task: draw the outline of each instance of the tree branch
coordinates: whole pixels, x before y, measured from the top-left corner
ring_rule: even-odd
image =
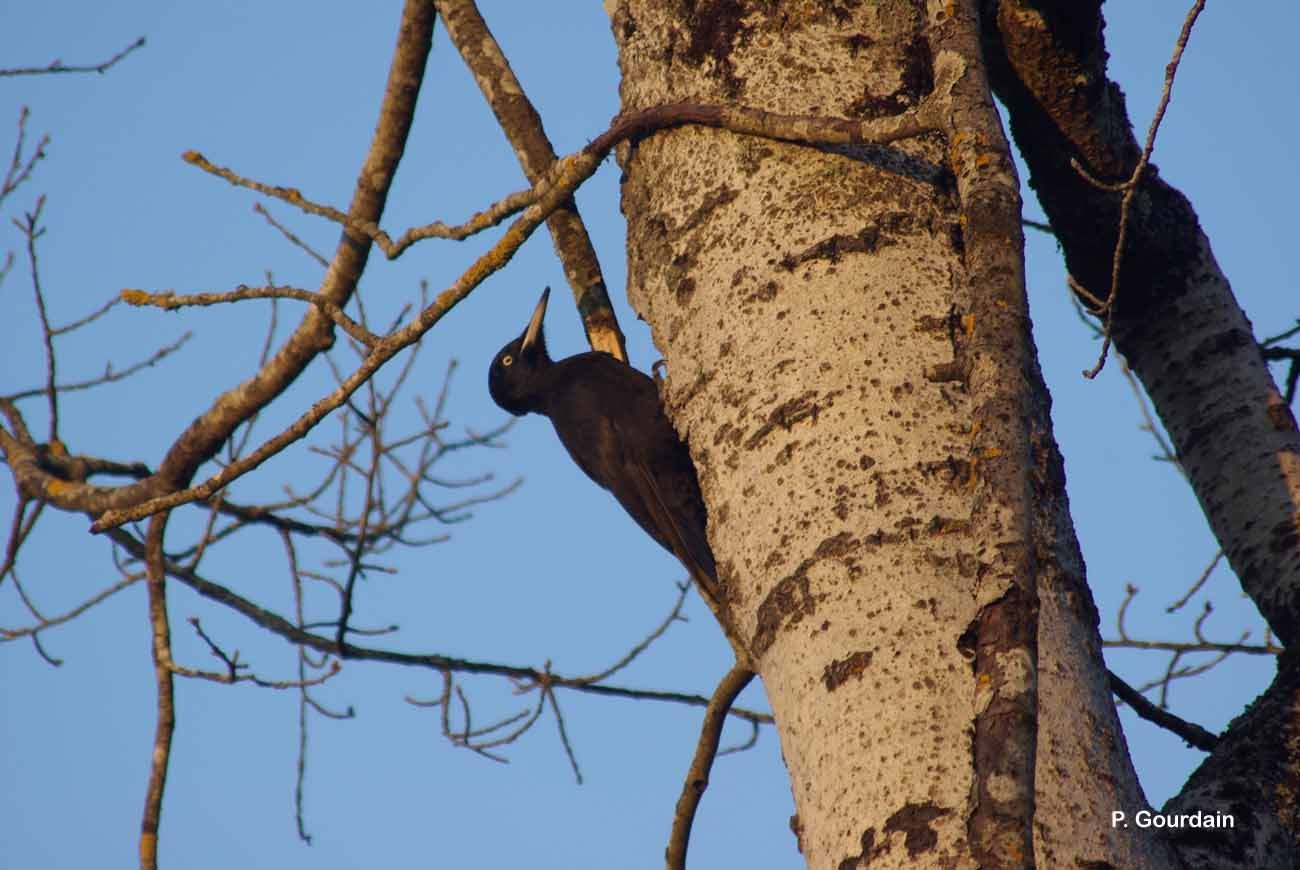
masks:
[[[711,767],[716,756],[727,714],[735,700],[756,675],[743,664],[735,664],[721,680],[707,706],[696,750],[677,803],[669,842],[666,851],[666,864],[669,870],[685,870],[687,850],[693,821],[701,798],[708,786]]]
[[[146,44],[146,38],[142,36],[107,60],[98,64],[88,65],[66,65],[60,60],[55,60],[45,67],[24,67],[0,69],[0,77],[8,77],[57,73],[87,73],[91,72],[102,74],[129,55]]]
[[[1107,670],[1111,691],[1132,708],[1138,716],[1179,736],[1189,745],[1207,752],[1212,751],[1217,745],[1220,738],[1199,725],[1185,720],[1147,700],[1142,694],[1124,681],[1112,671]]]

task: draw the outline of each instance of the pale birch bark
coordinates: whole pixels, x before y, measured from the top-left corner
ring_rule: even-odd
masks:
[[[1024,302],[1015,179],[983,78],[973,6],[961,4],[784,4],[779,8],[621,0],[608,3],[620,54],[624,111],[673,102],[739,103],[774,112],[856,118],[898,114],[926,99],[942,100],[946,132],[882,149],[824,150],[691,127],[655,135],[621,152],[629,233],[629,293],[667,359],[669,411],[696,458],[710,512],[710,533],[735,625],[750,643],[772,704],[798,812],[794,825],[809,867],[1073,866],[1102,861],[1121,868],[1170,866],[1164,846],[1147,833],[1110,827],[1110,811],[1144,806],[1106,686],[1092,604],[1066,509],[1061,464],[1049,430],[1046,395],[1029,342]],[[986,616],[1019,594],[1023,607],[1003,616],[1040,621],[1037,639],[980,657]],[[989,742],[1008,721],[1008,744],[1001,754]],[[1023,818],[1032,818],[1032,849],[1017,831]]]

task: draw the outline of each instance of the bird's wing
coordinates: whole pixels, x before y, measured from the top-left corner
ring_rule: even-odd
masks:
[[[652,457],[630,454],[625,455],[625,493],[615,490],[614,494],[638,523],[679,559],[692,575],[716,598],[716,565],[706,534],[706,515],[694,469],[684,446],[677,442],[678,449],[668,456],[661,455]]]

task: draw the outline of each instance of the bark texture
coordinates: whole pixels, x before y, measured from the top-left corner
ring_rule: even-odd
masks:
[[[1141,179],[1130,215],[1113,319],[1114,342],[1145,386],[1214,532],[1244,587],[1280,640],[1289,644],[1296,634],[1300,579],[1300,441],[1293,416],[1268,372],[1249,323],[1217,263],[1190,203],[1151,166]],[[1107,78],[1104,24],[1098,2],[991,2],[981,4],[992,80],[1010,113],[1011,128],[1031,173],[1031,182],[1063,248],[1070,273],[1095,295],[1108,295],[1121,195],[1091,186],[1069,163],[1073,158],[1099,179],[1116,182],[1130,176],[1140,154],[1121,90]],[[1169,840],[1190,867],[1243,868],[1300,866],[1300,816],[1296,808],[1300,747],[1295,734],[1297,662],[1291,655],[1281,657],[1276,682],[1229,729],[1205,763],[1165,809],[1169,812],[1231,813],[1238,825],[1230,833],[1196,830],[1176,832]]]
[[[927,100],[944,100],[945,132],[881,147],[815,148],[688,126],[657,134],[622,150],[632,303],[651,325],[669,368],[666,396],[672,418],[693,452],[710,512],[710,535],[734,626],[748,640],[772,703],[799,815],[791,822],[809,866],[1167,866],[1165,847],[1144,833],[1111,829],[1110,811],[1143,807],[1100,663],[1096,618],[1066,510],[1062,464],[1049,430],[1047,400],[1029,338],[1023,288],[1016,181],[982,72],[974,4],[895,2],[798,4],[622,0],[608,3],[619,48],[625,113],[671,102],[741,104],[771,112],[861,118],[899,115]]]
[[[1154,164],[1144,175],[1133,203],[1112,326],[1115,344],[1141,380],[1169,434],[1200,503],[1234,571],[1279,639],[1289,645],[1300,629],[1300,438],[1294,417],[1271,377],[1247,321],[1186,197],[1161,179]],[[1120,194],[1094,188],[1069,164],[1072,158],[1103,182],[1124,181],[1141,154],[1120,88],[1108,79],[1099,2],[986,2],[984,12],[994,85],[1010,110],[1011,128],[1031,172],[1031,183],[1061,243],[1070,273],[1096,296],[1107,296],[1119,218]]]

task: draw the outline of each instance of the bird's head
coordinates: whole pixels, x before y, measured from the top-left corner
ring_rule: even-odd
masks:
[[[548,286],[543,292],[524,333],[504,346],[492,361],[489,372],[489,391],[496,404],[510,413],[519,416],[539,408],[538,399],[543,389],[543,374],[551,362],[545,344],[543,324],[550,290]]]

